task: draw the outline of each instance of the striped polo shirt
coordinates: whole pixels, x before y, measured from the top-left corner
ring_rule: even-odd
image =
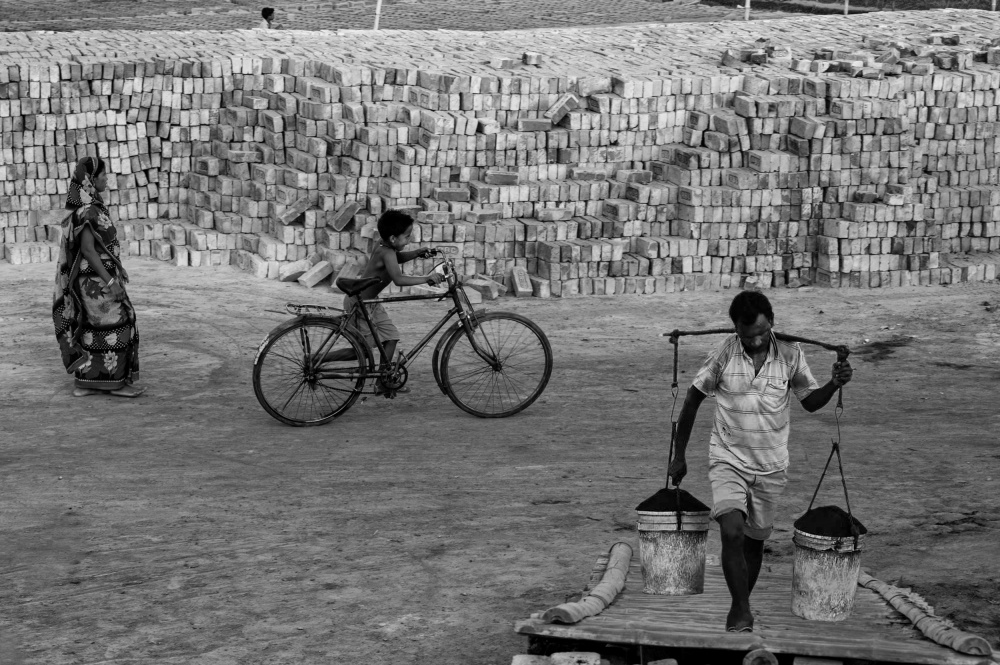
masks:
[[[724,462],[750,474],[764,474],[784,470],[788,465],[788,441],[790,416],[790,395],[792,391],[800,402],[819,386],[812,375],[799,344],[779,341],[772,335],[766,359],[758,374],[754,375],[753,359],[745,351],[735,333],[723,342],[708,358],[694,379],[693,386],[708,396],[715,396],[717,404],[710,442],[710,460]]]

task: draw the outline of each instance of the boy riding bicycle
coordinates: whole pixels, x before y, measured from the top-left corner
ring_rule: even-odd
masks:
[[[398,286],[411,286],[425,284],[435,285],[445,279],[443,275],[433,272],[420,276],[407,276],[402,274],[401,265],[416,258],[428,258],[432,255],[429,247],[403,252],[406,245],[410,242],[414,220],[409,214],[396,210],[388,210],[380,216],[377,224],[380,240],[370,255],[366,265],[358,279],[379,278],[378,282],[365,289],[356,296],[344,296],[345,315],[352,330],[360,335],[370,347],[378,347],[359,309],[361,301],[377,298],[390,282]],[[400,335],[381,303],[367,305],[369,315],[385,350],[380,362],[385,365],[393,360]],[[336,353],[325,358],[326,362],[348,359],[333,357]],[[405,386],[396,392],[409,392]]]

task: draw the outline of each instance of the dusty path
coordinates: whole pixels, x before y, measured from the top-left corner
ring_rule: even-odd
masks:
[[[543,325],[556,349],[556,369],[544,397],[519,417],[489,422],[465,415],[435,388],[424,357],[404,398],[366,402],[328,426],[300,430],[281,426],[257,407],[248,381],[256,343],[284,316],[263,311],[291,301],[322,301],[323,295],[221,269],[185,269],[133,258],[129,263],[142,338],[142,364],[149,395],[136,401],[73,397],[50,329],[51,265],[1,266],[0,403],[4,414],[0,455],[4,532],[0,547],[0,662],[57,665],[73,663],[330,663],[505,664],[526,646],[511,624],[580,590],[596,556],[618,539],[632,540],[632,508],[662,484],[670,409],[670,352],[661,330],[722,326],[732,292],[676,294],[662,297],[502,302],[491,308],[520,311]],[[771,292],[779,330],[852,346],[857,377],[846,393],[842,432],[852,505],[872,533],[864,564],[878,578],[917,588],[944,614],[1000,646],[1000,507],[1000,417],[994,396],[1000,375],[1000,312],[982,306],[1000,303],[1000,284],[871,291],[783,290]],[[835,431],[832,409],[811,416],[795,408],[791,480],[772,544],[771,560],[790,560],[790,524],[807,504]],[[430,307],[403,304],[393,312],[412,341],[437,316]],[[692,450],[688,490],[708,499],[705,446]],[[682,343],[682,390],[712,341],[703,339]],[[806,349],[816,375],[827,375],[832,353]],[[710,418],[698,419],[703,442]],[[837,500],[835,484],[823,496]]]

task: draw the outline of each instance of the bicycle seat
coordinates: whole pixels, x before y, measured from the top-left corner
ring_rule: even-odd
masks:
[[[378,277],[370,277],[366,278],[338,278],[335,283],[338,289],[339,289],[348,296],[354,296],[361,292],[370,286],[380,283],[381,279]]]

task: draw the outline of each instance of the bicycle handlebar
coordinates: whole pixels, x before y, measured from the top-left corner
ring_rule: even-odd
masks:
[[[459,253],[458,248],[453,246],[443,246],[439,247],[434,247],[422,248],[429,252],[429,256],[437,256],[455,254]]]
[[[458,273],[454,265],[454,261],[451,255],[458,254],[460,250],[456,247],[447,245],[440,247],[423,248],[427,251],[426,259],[437,256],[445,258],[443,262],[435,266],[435,270],[439,267],[444,266],[444,275],[449,284],[456,286],[458,285]]]

